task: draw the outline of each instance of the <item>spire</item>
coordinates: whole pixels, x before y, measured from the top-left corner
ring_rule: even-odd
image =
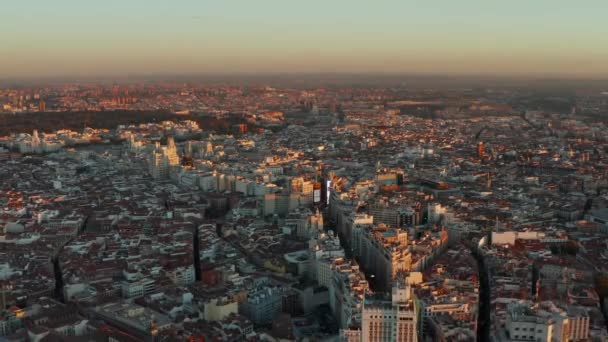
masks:
[[[168,149],[175,150],[176,150],[176,147],[175,142],[173,136],[169,136],[167,140],[167,145]]]

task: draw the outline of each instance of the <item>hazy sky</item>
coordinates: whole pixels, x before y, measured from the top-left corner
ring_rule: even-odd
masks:
[[[541,75],[549,74],[584,77],[608,77],[608,0],[327,0],[18,0],[2,1],[0,13],[0,77],[71,76],[229,72],[376,72]]]

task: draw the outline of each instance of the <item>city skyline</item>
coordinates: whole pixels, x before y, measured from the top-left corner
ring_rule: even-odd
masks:
[[[600,1],[590,1],[583,6],[564,1],[550,1],[495,3],[472,1],[423,3],[418,1],[384,1],[375,4],[359,1],[324,3],[317,1],[296,4],[277,1],[251,2],[205,2],[184,1],[163,4],[159,1],[110,1],[94,4],[64,0],[51,3],[37,1],[11,2],[0,15],[0,39],[5,53],[0,58],[0,78],[91,77],[118,77],[126,75],[165,75],[199,73],[356,73],[396,73],[533,77],[553,76],[579,78],[608,78],[608,27],[602,17],[606,4]]]
[[[331,0],[325,1],[167,0],[21,0],[3,4],[0,20],[0,342],[183,342],[214,341],[237,342],[309,341],[342,342],[608,342],[608,30],[606,1],[514,0],[507,2],[476,0]]]

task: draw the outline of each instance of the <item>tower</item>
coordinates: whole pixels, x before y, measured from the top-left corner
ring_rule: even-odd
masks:
[[[172,137],[168,137],[167,146],[161,146],[159,142],[155,142],[155,149],[152,153],[149,160],[149,173],[156,179],[165,179],[169,178],[172,166],[180,165],[180,160],[175,143]]]
[[[491,188],[492,184],[492,179],[491,172],[488,172],[487,175],[487,179],[486,184],[487,188]]]
[[[484,156],[484,144],[481,140],[477,145],[477,154],[480,159],[482,159]]]
[[[45,101],[41,99],[39,102],[39,112],[45,112],[46,110],[46,103]]]
[[[35,144],[39,143],[40,142],[39,135],[37,130],[34,130],[32,136],[32,143]]]
[[[169,136],[167,140],[167,149],[170,151],[176,151],[176,147],[175,142],[173,136]]]
[[[192,157],[193,153],[192,141],[188,140],[186,143],[185,148],[185,155],[189,157]]]
[[[205,156],[209,156],[213,155],[213,150],[214,148],[212,143],[210,142],[212,141],[208,141],[205,148]]]

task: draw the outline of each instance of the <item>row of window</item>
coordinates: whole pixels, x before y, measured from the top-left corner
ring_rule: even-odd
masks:
[[[519,326],[514,328],[515,331],[519,331],[520,330]],[[521,329],[522,331],[526,331],[529,329],[524,327],[522,328]],[[530,327],[532,328],[529,328],[530,333],[531,332],[534,332],[534,328]],[[538,329],[537,331],[538,333],[542,333],[543,331],[542,329]]]
[[[534,340],[534,336],[532,335],[527,336],[525,335],[520,336],[518,335],[513,335],[514,339],[527,339]],[[537,341],[541,341],[540,337],[539,339],[538,337]]]
[[[393,316],[371,315],[370,318],[373,319],[390,319],[397,318]],[[413,317],[399,317],[399,320],[402,321],[406,320],[408,321],[412,321],[413,319]]]

